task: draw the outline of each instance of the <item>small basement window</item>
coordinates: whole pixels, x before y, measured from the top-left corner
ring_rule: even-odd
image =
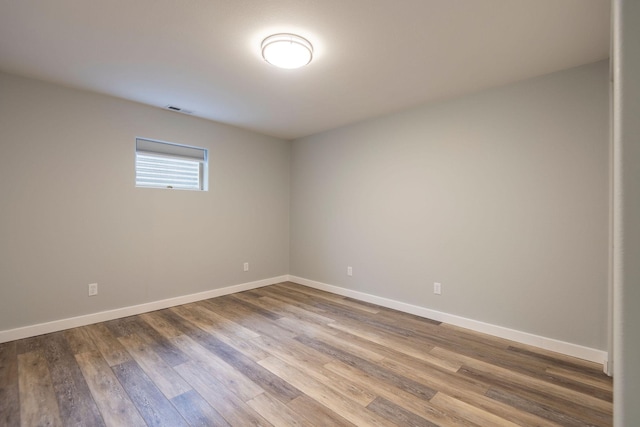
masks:
[[[207,184],[208,154],[206,149],[183,145],[136,138],[136,187],[176,189],[207,191]]]

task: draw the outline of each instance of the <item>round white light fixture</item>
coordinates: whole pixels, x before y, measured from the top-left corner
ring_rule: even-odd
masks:
[[[307,65],[311,61],[313,53],[313,47],[309,41],[297,35],[281,33],[283,34],[275,34],[264,39],[261,46],[263,58],[269,63],[280,68],[292,69],[301,67]]]

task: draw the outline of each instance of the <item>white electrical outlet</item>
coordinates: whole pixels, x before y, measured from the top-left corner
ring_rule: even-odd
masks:
[[[248,262],[244,262],[243,267],[243,271],[247,272],[248,270],[249,272],[249,264]]]
[[[441,283],[435,282],[434,281],[434,286],[433,290],[434,294],[441,295]]]
[[[353,276],[353,271],[352,266],[348,266],[347,269],[347,275],[349,276]]]
[[[98,284],[96,283],[92,283],[88,285],[88,295],[90,296],[94,296],[98,294]]]

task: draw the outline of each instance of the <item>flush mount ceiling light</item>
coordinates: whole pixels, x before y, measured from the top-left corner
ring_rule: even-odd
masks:
[[[297,35],[281,33],[270,36],[264,39],[261,46],[263,58],[269,63],[280,68],[292,69],[301,67],[306,65],[311,61],[313,53],[313,47],[309,41]]]

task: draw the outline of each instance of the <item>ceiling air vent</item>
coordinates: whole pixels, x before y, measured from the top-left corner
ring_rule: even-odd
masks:
[[[193,114],[193,111],[184,109],[183,108],[172,105],[167,105],[165,108],[172,111],[179,112],[186,114]]]

